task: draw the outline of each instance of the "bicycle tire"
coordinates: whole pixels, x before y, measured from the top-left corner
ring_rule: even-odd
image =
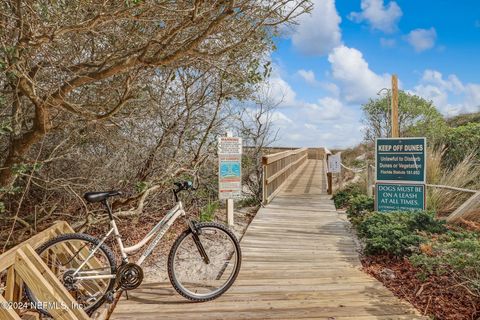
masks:
[[[185,230],[176,240],[170,251],[168,259],[168,275],[171,283],[175,290],[182,296],[192,301],[199,302],[204,302],[214,300],[223,294],[232,286],[236,279],[240,270],[242,257],[240,245],[238,240],[232,231],[231,231],[223,225],[212,222],[206,223],[197,223],[196,228],[201,231],[204,228],[215,228],[220,230],[228,236],[234,245],[236,254],[236,264],[232,275],[226,284],[224,284],[221,290],[216,291],[209,295],[196,296],[183,289],[183,287],[176,277],[174,269],[174,261],[176,252],[182,243],[193,232],[189,229]]]

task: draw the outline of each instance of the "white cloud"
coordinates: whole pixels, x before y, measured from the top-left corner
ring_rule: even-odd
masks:
[[[319,146],[323,145],[347,147],[352,146],[358,143],[362,140],[362,134],[359,125],[360,114],[358,108],[353,108],[347,105],[335,95],[330,95],[321,98],[314,102],[310,102],[300,99],[288,82],[283,79],[278,66],[274,66],[272,76],[268,83],[272,88],[268,89],[270,99],[274,99],[273,101],[279,102],[278,109],[274,111],[271,117],[274,128],[279,129],[278,136],[279,140],[274,144],[281,146]],[[333,92],[338,91],[338,87],[333,83],[324,83],[317,80],[313,71],[309,70],[297,71],[297,73],[310,81],[314,81],[321,87],[329,88]],[[333,127],[339,123],[343,124],[340,130]]]
[[[476,28],[480,28],[480,20],[476,20],[474,25],[475,25]]]
[[[293,121],[283,113],[279,111],[274,111],[271,116],[271,121],[272,121],[278,125],[285,126],[289,125],[293,123]]]
[[[354,48],[349,48],[345,46],[340,46],[333,50],[328,57],[328,60],[331,64],[333,78],[337,81],[341,92],[343,96],[348,102],[365,103],[368,99],[376,96],[377,92],[383,88],[390,86],[390,78],[388,74],[380,75],[376,74],[370,69],[361,52]]]
[[[421,80],[424,82],[434,84],[445,90],[452,91],[456,93],[460,93],[465,89],[463,85],[456,75],[449,75],[446,80],[443,79],[443,75],[439,72],[434,70],[425,70]]]
[[[361,142],[363,137],[361,129],[360,118],[360,114],[354,108],[348,107],[333,98],[326,97],[317,103],[307,104],[302,108],[297,109],[288,115],[292,121],[288,126],[283,127],[277,126],[279,129],[279,139],[276,144],[280,146],[313,147],[323,146],[334,147],[348,147],[353,146]],[[337,124],[341,124],[340,128]]]
[[[435,28],[431,27],[433,28],[427,29],[416,29],[411,31],[405,38],[408,43],[416,50],[414,51],[421,52],[433,48],[435,45],[437,34]]]
[[[341,43],[341,31],[339,26],[341,19],[337,12],[335,5],[335,0],[313,0],[313,4],[314,6],[311,14],[304,14],[298,18],[298,25],[293,32],[292,37],[293,44],[301,53],[312,55],[323,55],[328,53],[333,48],[337,46]]]
[[[360,22],[367,21],[371,25],[372,29],[376,29],[387,33],[391,33],[397,30],[397,24],[403,13],[401,9],[396,2],[392,1],[385,5],[383,0],[361,0],[361,12],[354,12],[350,13],[349,17],[352,21],[360,23]]]
[[[274,104],[279,104],[286,107],[291,107],[296,105],[296,93],[291,87],[280,75],[276,70],[275,72],[275,66],[272,75],[268,81],[266,82],[264,90],[265,90],[266,94]]]
[[[380,43],[382,47],[391,48],[395,47],[396,43],[396,40],[394,39],[385,38],[381,38],[380,41]]]
[[[480,111],[480,84],[470,84],[466,85],[466,91],[465,93],[466,97],[465,104],[467,112],[476,112]]]
[[[338,97],[340,93],[340,89],[339,88],[335,83],[331,82],[325,82],[321,83],[322,88],[329,92],[329,93],[335,97]]]
[[[480,110],[480,84],[469,83],[467,84],[462,83],[456,75],[450,75],[445,78],[439,71],[433,70],[425,70],[419,83],[411,92],[433,102],[434,104],[444,115],[451,116],[457,115],[461,113],[476,112]]]
[[[311,70],[307,70],[301,69],[297,71],[298,75],[300,75],[306,83],[311,85],[314,86],[318,84],[318,83],[315,77],[315,73]]]

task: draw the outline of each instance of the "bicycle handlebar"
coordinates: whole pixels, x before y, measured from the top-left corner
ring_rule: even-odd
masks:
[[[182,182],[175,182],[174,184],[177,188],[177,190],[175,191],[179,192],[183,190],[195,190],[197,189],[193,187],[193,183],[190,181],[184,181]]]
[[[193,183],[190,181],[184,181],[182,182],[175,182],[174,185],[178,188],[174,189],[173,188],[173,192],[175,197],[175,201],[177,202],[179,201],[178,197],[178,193],[185,190],[194,190],[198,189],[193,187]]]

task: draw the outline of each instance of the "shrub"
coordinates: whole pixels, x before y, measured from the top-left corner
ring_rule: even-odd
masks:
[[[479,234],[471,232],[449,232],[428,243],[428,249],[422,253],[413,255],[409,258],[413,265],[420,268],[422,271],[419,275],[423,277],[433,274],[436,275],[447,275],[453,279],[461,286],[465,288],[473,295],[480,296],[480,239]]]
[[[205,206],[201,209],[200,214],[200,221],[203,222],[208,222],[213,221],[214,217],[215,217],[215,213],[219,206],[219,202],[217,201],[213,202],[210,202]]]
[[[260,205],[261,201],[255,197],[246,197],[239,200],[235,201],[235,205],[239,208],[248,207],[252,207]]]
[[[335,192],[335,193],[332,198],[334,201],[336,208],[343,208],[347,207],[348,204],[351,197],[356,196],[363,193],[362,191],[362,187],[360,184],[356,183],[352,183],[347,185],[343,188]]]
[[[452,168],[459,163],[472,152],[475,154],[477,159],[480,159],[480,123],[473,122],[454,128],[450,128],[445,139],[445,152],[442,161],[445,166]]]
[[[366,215],[374,210],[374,201],[373,197],[370,197],[366,195],[360,194],[350,198],[347,210],[347,214],[352,224],[355,226],[362,222]]]
[[[418,247],[425,239],[422,233],[437,233],[446,232],[446,228],[443,221],[435,220],[433,212],[420,211],[418,212],[404,212],[382,213],[377,212],[367,216],[358,226],[358,232],[360,237],[364,239],[365,243],[365,253],[373,255],[378,254],[392,254],[396,256],[402,256],[416,251]]]

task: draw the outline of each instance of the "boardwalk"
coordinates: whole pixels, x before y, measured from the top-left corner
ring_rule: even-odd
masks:
[[[325,193],[322,161],[309,160],[286,183],[282,191],[267,207],[261,209],[250,226],[242,241],[243,259],[242,270],[234,286],[223,296],[215,301],[204,303],[189,303],[175,293],[169,283],[153,283],[145,284],[129,294],[130,300],[120,302],[112,319],[312,319],[328,319],[332,320],[349,319],[420,319],[412,308],[397,299],[377,281],[359,270],[360,265],[353,240],[347,231],[345,224],[339,217],[332,202]]]

